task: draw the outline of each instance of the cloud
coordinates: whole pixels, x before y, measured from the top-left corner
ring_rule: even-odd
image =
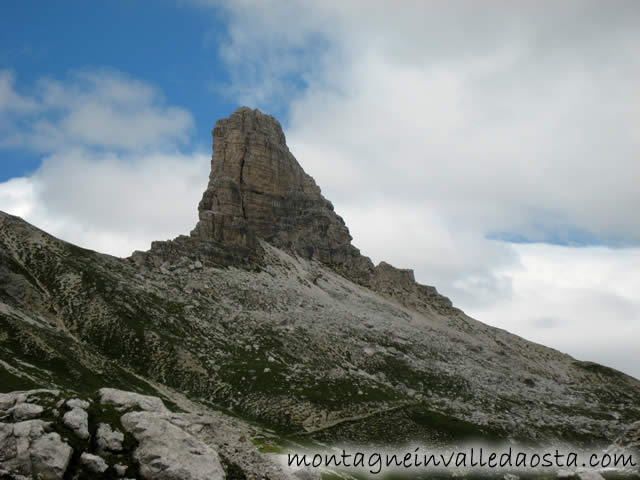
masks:
[[[34,192],[33,183],[27,178],[14,178],[0,184],[0,210],[8,212],[21,217],[26,217],[30,215],[34,204]]]
[[[37,109],[37,104],[32,99],[26,98],[17,93],[14,88],[15,81],[15,77],[12,72],[4,70],[0,70],[0,114],[7,112],[12,112],[27,113]]]
[[[190,232],[197,220],[197,204],[206,185],[209,168],[209,155],[198,153],[169,155],[160,153],[131,156],[117,156],[112,153],[100,155],[90,154],[85,151],[67,151],[46,157],[41,168],[31,177],[11,180],[0,184],[0,209],[21,216],[38,227],[61,238],[84,247],[120,256],[128,256],[135,250],[147,250],[153,240],[167,239]]]
[[[635,79],[640,76],[640,58],[635,47],[639,36],[634,21],[640,19],[640,8],[632,2],[622,2],[616,11],[598,2],[572,2],[526,6],[487,1],[480,10],[475,2],[440,3],[411,1],[391,10],[386,2],[358,2],[241,2],[224,5],[229,15],[229,42],[222,47],[238,89],[266,85],[264,93],[290,103],[288,139],[307,167],[337,202],[347,202],[354,191],[438,202],[449,218],[477,224],[488,233],[517,233],[530,240],[544,240],[583,231],[595,241],[639,243],[640,225],[626,221],[640,201],[633,179],[639,176],[637,128],[640,124],[640,103],[635,100]],[[300,88],[286,95],[268,86],[286,81],[297,70]],[[269,100],[253,99],[259,106]],[[615,189],[615,197],[604,193]]]
[[[155,149],[184,144],[193,125],[192,115],[187,111],[178,107],[166,106],[160,92],[149,85],[116,71],[105,69],[92,70],[81,70],[71,73],[65,82],[42,77],[30,95],[19,94],[14,87],[14,74],[6,71],[0,72],[0,146],[27,148],[42,152],[50,152],[72,147],[131,150]]]
[[[0,209],[19,216],[60,238],[85,247],[120,256],[129,256],[134,249],[147,250],[153,240],[171,238],[191,231],[197,220],[197,204],[207,181],[209,169],[209,153],[194,151],[180,152],[179,147],[188,142],[192,121],[191,114],[182,108],[165,105],[162,94],[150,85],[115,71],[102,69],[77,71],[64,81],[41,78],[30,94],[17,93],[14,74],[7,72],[0,72],[0,145],[30,149],[42,155],[41,165],[32,175],[0,183]]]
[[[637,272],[640,267],[640,248],[613,249],[604,247],[574,248],[554,245],[530,244],[513,246],[520,260],[520,266],[504,266],[501,273],[511,278],[513,291],[511,298],[499,299],[489,305],[471,309],[467,312],[482,321],[507,329],[529,339],[570,353],[580,359],[605,363],[640,378],[640,360],[637,349],[637,340],[640,334],[640,281]]]
[[[636,84],[640,74],[639,41],[640,6],[634,1],[620,1],[615,8],[597,1],[539,2],[403,2],[390,8],[387,1],[264,2],[247,0],[234,3],[200,0],[196,4],[224,10],[229,24],[228,40],[222,49],[238,98],[269,111],[278,103],[288,104],[287,135],[289,146],[306,170],[313,175],[349,225],[357,246],[376,261],[385,259],[401,267],[415,267],[418,280],[435,285],[461,307],[483,320],[586,358],[590,357],[628,371],[629,359],[640,365],[640,355],[628,339],[640,335],[639,307],[630,294],[619,295],[611,282],[579,290],[581,275],[597,278],[609,263],[621,275],[628,270],[623,259],[640,244],[640,223],[632,221],[639,207],[640,103]],[[627,320],[615,336],[606,332],[609,316]],[[552,279],[566,278],[562,283],[544,282],[535,275],[544,264]],[[568,249],[557,244],[627,247],[599,252],[596,247]],[[552,243],[537,252],[513,241]],[[563,268],[575,273],[565,278]]]

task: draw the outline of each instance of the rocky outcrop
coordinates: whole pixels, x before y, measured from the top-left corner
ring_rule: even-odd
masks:
[[[88,428],[88,413],[81,408],[75,407],[64,414],[63,420],[64,424],[76,434],[80,439],[87,440],[90,436]]]
[[[261,454],[250,441],[249,428],[218,412],[179,413],[171,412],[160,398],[111,388],[103,388],[96,395],[103,401],[93,402],[78,398],[59,400],[38,390],[3,394],[0,415],[25,403],[27,399],[33,402],[39,402],[43,418],[0,424],[0,478],[8,480],[41,480],[121,478],[136,478],[152,480],[223,480],[227,478],[253,480],[266,478],[287,480],[294,477],[280,466],[277,460]],[[57,416],[53,413],[65,404],[70,412],[91,408],[90,430],[95,432],[95,442],[77,436],[78,426],[64,417]],[[188,401],[183,406],[191,409],[194,405]],[[260,435],[265,435],[260,430],[253,430]]]
[[[370,270],[373,266],[368,258],[362,257],[357,249],[351,245],[351,237],[343,219],[336,214],[331,203],[323,197],[313,178],[306,174],[286,145],[285,136],[277,119],[243,106],[228,118],[217,121],[213,130],[213,153],[209,183],[198,208],[200,220],[192,233],[192,237],[210,239],[229,245],[257,249],[259,239],[308,259],[316,259],[324,263],[355,274]]]
[[[51,422],[38,418],[45,415],[46,406],[52,409],[60,392],[56,390],[39,390],[13,392],[0,394],[0,417],[5,423],[0,423],[0,471],[5,471],[7,475],[12,474],[45,480],[58,480],[63,478],[71,460],[73,449],[53,428]]]
[[[49,480],[58,480],[62,479],[70,462],[73,451],[69,445],[63,441],[58,433],[47,431],[51,428],[49,424],[41,420],[30,420],[11,424],[0,423],[0,469],[11,473]]]
[[[148,412],[136,412],[124,415],[122,419],[123,427],[134,436],[138,443],[134,456],[140,467],[141,478],[148,480],[223,480],[226,476],[216,451],[171,422],[171,416]]]
[[[168,273],[183,263],[201,264],[199,258],[207,258],[215,264],[235,264],[248,265],[261,264],[265,253],[259,241],[265,241],[278,248],[303,258],[318,261],[351,280],[392,298],[410,308],[422,308],[426,305],[433,305],[436,309],[451,308],[450,300],[438,294],[434,287],[428,287],[416,283],[412,271],[396,269],[384,261],[377,267],[351,243],[352,238],[343,220],[334,210],[332,203],[325,198],[313,178],[306,173],[288,148],[280,123],[273,117],[247,107],[241,107],[228,118],[218,120],[213,129],[213,151],[209,181],[198,208],[199,220],[190,237],[180,237],[170,242],[153,242],[151,256],[137,251],[132,259],[142,265],[152,260],[155,266]],[[188,258],[198,252],[193,262]]]
[[[413,270],[409,269],[399,269],[385,262],[381,262],[375,268],[373,273],[370,278],[370,287],[375,291],[387,297],[395,300],[405,306],[418,311],[427,312],[434,310],[440,313],[450,312],[455,310],[450,300],[446,297],[438,293],[435,287],[431,286],[422,285],[416,282]]]
[[[103,388],[99,390],[99,395],[101,404],[114,406],[117,410],[121,411],[133,408],[151,412],[163,413],[168,412],[162,400],[156,397],[110,388]]]
[[[124,434],[117,429],[113,429],[108,423],[99,423],[96,435],[96,439],[99,451],[101,452],[106,452],[117,453],[123,451]]]

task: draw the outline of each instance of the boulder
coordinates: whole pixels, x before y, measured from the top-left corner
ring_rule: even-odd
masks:
[[[91,404],[87,401],[76,398],[72,398],[74,399],[67,400],[66,403],[67,406],[72,409],[75,408],[80,408],[84,410],[87,410]]]
[[[75,407],[63,415],[63,423],[69,428],[80,438],[84,440],[88,439],[90,435],[88,428],[88,415],[86,411],[79,407]]]
[[[122,451],[124,438],[124,434],[118,430],[113,430],[109,424],[100,423],[97,430],[96,435],[97,444],[100,451],[118,452]]]
[[[19,403],[7,411],[12,414],[13,418],[18,421],[27,420],[35,418],[41,415],[44,410],[42,406],[36,404],[30,403]]]
[[[152,412],[129,412],[122,417],[122,423],[125,429],[132,434],[138,442],[138,446],[135,451],[134,456],[140,467],[140,473],[143,479],[154,480],[221,480],[225,478],[225,474],[216,450],[196,438],[170,421],[170,415],[162,415]]]
[[[56,433],[48,433],[35,440],[30,449],[30,456],[32,472],[33,477],[43,480],[62,480],[69,464],[73,452],[72,448],[61,440],[60,436]]]
[[[166,413],[168,410],[160,398],[146,395],[109,388],[103,388],[99,390],[100,400],[101,404],[109,405],[113,405],[120,411],[135,408],[151,412]]]
[[[213,152],[209,182],[199,205],[199,221],[191,237],[212,240],[233,247],[240,247],[255,251],[260,251],[259,238],[279,248],[285,249],[305,258],[312,258],[354,273],[372,270],[373,266],[369,258],[361,256],[358,249],[351,245],[351,236],[342,218],[335,213],[331,202],[324,198],[314,179],[305,172],[289,150],[280,123],[273,117],[247,107],[241,107],[228,118],[218,120],[213,130]]]
[[[108,465],[102,457],[85,452],[83,452],[80,458],[81,463],[90,471],[94,473],[99,474],[104,473],[108,469]]]

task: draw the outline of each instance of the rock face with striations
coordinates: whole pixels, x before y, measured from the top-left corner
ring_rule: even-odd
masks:
[[[258,237],[275,246],[308,259],[316,259],[337,269],[351,272],[357,276],[370,272],[374,268],[370,260],[362,256],[357,248],[351,245],[351,236],[342,218],[335,213],[331,202],[323,197],[313,178],[305,173],[286,145],[285,136],[277,119],[243,106],[228,118],[217,121],[213,130],[213,152],[209,184],[199,205],[199,222],[192,233],[194,237],[247,248],[258,248]]]

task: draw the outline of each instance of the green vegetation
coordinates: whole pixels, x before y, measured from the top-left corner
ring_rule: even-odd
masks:
[[[616,378],[621,380],[627,377],[625,374],[615,369],[591,362],[579,361],[575,361],[574,365],[587,371],[608,377]]]
[[[0,393],[4,393],[8,392],[34,389],[40,387],[34,382],[26,378],[16,376],[10,372],[2,365],[0,365]]]

